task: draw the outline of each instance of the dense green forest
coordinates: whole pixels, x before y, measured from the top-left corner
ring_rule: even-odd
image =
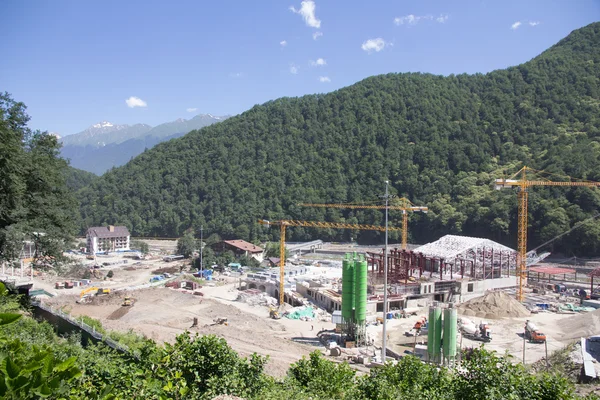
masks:
[[[56,137],[45,132],[33,131],[26,126],[29,120],[25,105],[12,99],[8,93],[0,93],[0,263],[18,258],[25,240],[34,241],[37,256],[46,255],[60,257],[64,248],[69,245],[76,230],[77,203],[73,193],[66,185],[69,165],[59,155],[60,146],[57,141]]]
[[[420,73],[405,73],[376,76],[331,93],[279,99],[256,106],[241,115],[155,147],[120,168],[114,169],[78,192],[83,227],[105,223],[126,224],[134,235],[179,236],[188,228],[197,229],[201,226],[226,238],[276,239],[278,230],[257,225],[257,219],[297,219],[382,224],[382,213],[368,210],[338,210],[298,207],[299,202],[356,202],[376,200],[384,191],[384,181],[389,178],[392,192],[431,209],[427,215],[411,215],[409,240],[422,244],[449,233],[490,238],[516,248],[516,192],[493,190],[493,179],[510,176],[524,165],[561,176],[600,181],[600,22],[579,29],[532,60],[521,65],[484,74],[440,76]],[[532,188],[530,195],[530,249],[556,236],[600,211],[600,192],[593,188]],[[600,254],[600,223],[588,223],[553,243],[551,251],[590,256]],[[291,241],[315,238],[381,243],[380,233],[293,228],[288,231]],[[391,212],[392,224],[399,226],[401,215]]]
[[[387,363],[384,367],[373,369],[369,374],[360,376],[346,363],[335,363],[324,358],[317,351],[291,365],[285,378],[277,379],[265,374],[263,369],[268,358],[256,354],[243,358],[230,348],[224,339],[211,335],[201,337],[187,332],[179,335],[174,343],[161,345],[131,333],[109,332],[109,336],[130,350],[123,354],[101,344],[82,347],[80,335],[72,335],[65,339],[55,335],[49,324],[32,319],[16,297],[8,294],[0,283],[0,397],[7,399],[178,399],[211,399],[221,394],[237,395],[249,400],[326,399],[433,399],[462,400],[525,399],[530,400],[561,399],[568,400],[583,399],[575,394],[574,385],[560,373],[532,373],[520,364],[513,364],[509,357],[500,357],[483,349],[473,349],[465,351],[460,369],[452,370],[425,363],[411,356],[404,357],[397,364]],[[94,323],[98,331],[106,333],[100,323],[88,318],[87,322]],[[597,396],[591,394],[585,399],[598,400]]]
[[[89,172],[69,166],[64,172],[66,180],[67,187],[73,191],[76,191],[82,188],[91,184],[98,176],[93,173]]]

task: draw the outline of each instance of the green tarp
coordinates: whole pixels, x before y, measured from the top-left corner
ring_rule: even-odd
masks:
[[[296,320],[300,319],[304,317],[313,319],[315,317],[314,315],[314,311],[312,307],[306,307],[302,308],[297,308],[285,315],[287,318]]]

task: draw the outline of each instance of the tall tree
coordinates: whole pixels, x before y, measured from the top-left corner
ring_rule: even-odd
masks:
[[[13,100],[7,92],[0,95],[0,260],[11,260],[18,257],[24,240],[34,241],[37,256],[46,255],[59,256],[67,243],[72,240],[75,228],[76,202],[65,182],[65,172],[69,164],[58,155],[60,147],[56,137],[45,132],[33,132],[26,126],[29,119],[24,104]]]

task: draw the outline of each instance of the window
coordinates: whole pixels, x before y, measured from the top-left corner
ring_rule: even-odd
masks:
[[[467,292],[473,292],[474,288],[474,284],[473,283],[469,283],[468,286],[467,290],[469,291]]]

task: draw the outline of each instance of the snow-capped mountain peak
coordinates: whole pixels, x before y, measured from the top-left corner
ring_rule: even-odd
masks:
[[[99,128],[112,127],[113,125],[113,124],[107,121],[103,121],[97,124],[92,125],[93,128]]]

